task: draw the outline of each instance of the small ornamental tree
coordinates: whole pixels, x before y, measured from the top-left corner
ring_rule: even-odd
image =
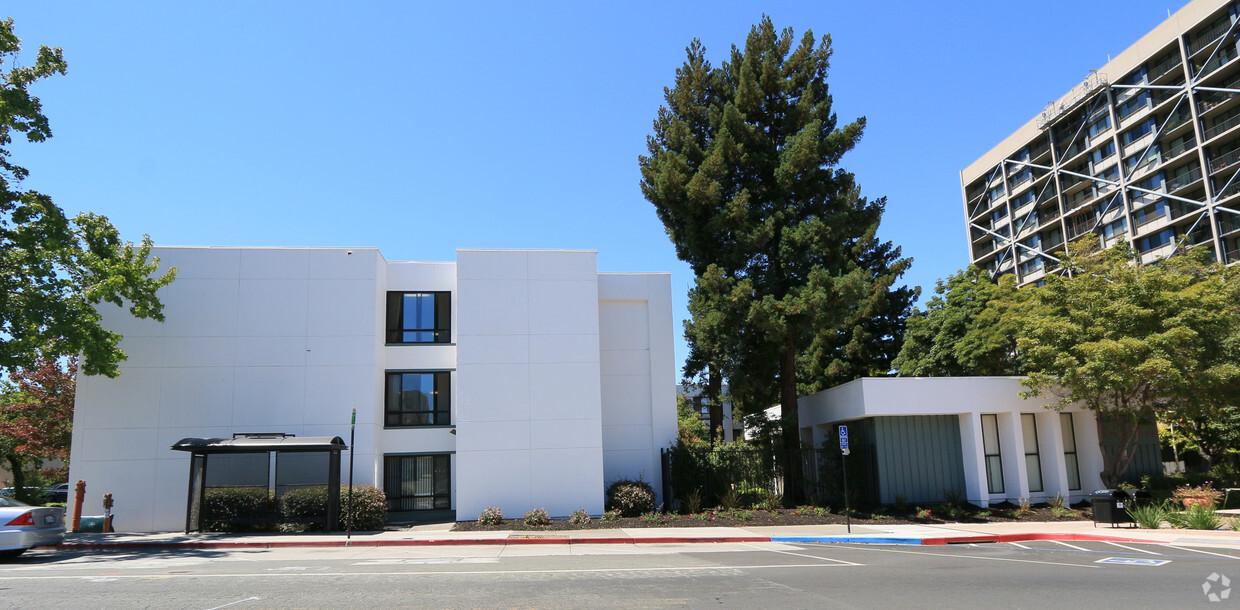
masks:
[[[1125,242],[1102,251],[1094,244],[1073,243],[1062,260],[1070,276],[1050,275],[1043,286],[1031,290],[1028,301],[1020,307],[1020,336],[1016,344],[1029,371],[1024,396],[1042,398],[1046,407],[1061,408],[1076,402],[1121,425],[1118,441],[1109,452],[1103,442],[1104,469],[1101,474],[1103,484],[1114,488],[1130,469],[1140,424],[1198,414],[1212,417],[1213,410],[1235,403],[1240,382],[1240,354],[1235,341],[1240,332],[1240,281],[1237,270],[1211,262],[1207,249],[1198,248],[1154,264],[1141,265]]]
[[[17,369],[6,381],[0,400],[0,453],[12,472],[19,499],[27,499],[27,468],[46,459],[58,459],[68,463],[74,405],[77,359],[69,358],[64,362],[41,359],[33,369]]]

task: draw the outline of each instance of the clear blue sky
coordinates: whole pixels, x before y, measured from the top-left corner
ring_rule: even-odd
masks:
[[[1036,2],[738,1],[672,2],[261,2],[96,2],[7,2],[0,15],[13,17],[29,64],[39,44],[63,47],[70,73],[36,85],[55,137],[40,145],[14,145],[14,160],[33,172],[25,186],[48,193],[68,212],[88,210],[108,216],[129,240],[147,233],[164,245],[375,246],[390,260],[454,260],[456,247],[598,249],[601,271],[671,271],[676,318],[681,319],[692,274],[676,257],[651,206],[640,194],[637,160],[662,97],[692,38],[700,38],[717,64],[766,12],[778,27],[831,35],[835,51],[829,82],[841,121],[867,116],[868,132],[842,165],[856,173],[866,196],[889,198],[881,233],[915,260],[905,282],[931,292],[935,281],[968,264],[958,172],[1119,52],[1183,5],[1183,0],[1041,0]],[[678,337],[677,359],[686,354]]]

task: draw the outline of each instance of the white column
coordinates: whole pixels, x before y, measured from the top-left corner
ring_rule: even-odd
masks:
[[[1005,497],[1013,500],[1029,497],[1027,473],[1024,456],[1025,452],[1023,438],[1020,427],[1020,420],[1019,413],[997,413],[997,421],[999,434],[1004,484]]]
[[[957,415],[960,429],[962,456],[965,484],[966,499],[973,504],[984,507],[989,505],[990,501],[986,476],[983,439],[980,418],[977,413],[961,413]]]
[[[1043,410],[1035,414],[1038,436],[1039,450],[1045,494],[1049,497],[1060,495],[1068,499],[1071,494],[1069,487],[1064,456],[1064,448],[1059,411]]]
[[[1104,468],[1102,452],[1099,443],[1099,431],[1095,414],[1088,411],[1072,412],[1076,435],[1076,443],[1081,482],[1082,492],[1088,494],[1094,490],[1104,488],[1100,474]]]

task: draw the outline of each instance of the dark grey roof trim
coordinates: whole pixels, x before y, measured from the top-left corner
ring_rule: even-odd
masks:
[[[271,451],[294,452],[314,452],[346,450],[348,448],[340,437],[316,436],[296,437],[288,436],[281,438],[277,437],[255,438],[184,438],[170,447],[174,450],[208,454],[217,453],[247,453]]]

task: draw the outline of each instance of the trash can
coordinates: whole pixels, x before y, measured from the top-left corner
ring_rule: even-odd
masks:
[[[1101,523],[1109,524],[1113,526],[1122,523],[1136,523],[1127,510],[1134,499],[1124,490],[1101,489],[1092,492],[1090,498],[1094,525]]]

